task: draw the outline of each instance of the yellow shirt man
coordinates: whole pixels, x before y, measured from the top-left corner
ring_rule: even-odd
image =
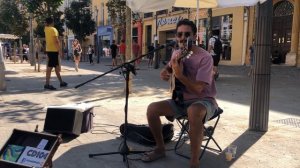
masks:
[[[58,32],[56,28],[48,26],[46,26],[44,30],[45,34],[46,42],[46,52],[58,52],[59,50],[56,45],[56,37],[58,37]]]

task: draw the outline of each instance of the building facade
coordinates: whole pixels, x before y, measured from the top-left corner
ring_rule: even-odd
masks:
[[[249,64],[249,48],[255,38],[255,16],[256,6],[252,7],[243,7],[221,8],[212,9],[212,30],[216,29],[220,29],[220,37],[223,42],[223,52],[221,60],[221,64],[230,65],[242,65]],[[299,6],[300,1],[296,0],[273,0],[273,25],[272,30],[273,38],[272,53],[273,57],[276,57],[278,63],[291,65],[300,67],[300,62],[299,23],[299,15],[300,11]],[[148,53],[147,48],[151,43],[154,43],[154,39],[157,34],[158,43],[163,44],[167,43],[175,39],[175,32],[177,22],[182,19],[187,18],[196,22],[196,9],[173,8],[169,9],[150,13],[139,14],[141,19],[132,23],[132,38],[137,40],[137,41],[142,47],[142,54]],[[116,38],[116,30],[109,23],[110,18],[109,17],[106,5],[108,0],[93,0],[92,3],[94,11],[93,13],[97,23],[98,27],[97,35],[93,38],[95,46],[100,46],[101,42],[103,44]],[[200,43],[204,42],[206,44],[209,38],[208,33],[208,9],[200,9],[199,14],[198,38]],[[171,48],[167,48],[160,52],[164,60],[168,60],[171,55]],[[107,29],[107,26],[111,26],[112,30],[109,40],[107,35],[104,39],[102,34],[104,29]]]
[[[216,29],[220,29],[220,37],[223,42],[223,51],[221,64],[230,65],[242,65],[249,64],[249,48],[255,37],[255,7],[234,7],[230,8],[220,8],[212,9],[212,30]],[[299,5],[300,1],[294,0],[273,0],[273,28],[272,26],[273,37],[272,54],[275,60],[274,63],[286,64],[300,67],[300,59],[299,55],[300,51],[299,36]],[[154,37],[157,33],[158,39],[158,43],[164,44],[175,39],[175,35],[176,23],[180,20],[186,18],[196,21],[196,10],[181,9],[177,10],[173,8],[168,10],[161,11],[154,13],[148,13],[144,14],[143,23],[143,49],[143,53],[147,53],[147,46],[154,42]],[[199,42],[203,41],[206,44],[208,37],[207,33],[208,21],[208,16],[207,9],[201,9],[199,12],[199,25],[198,30]],[[170,58],[170,49],[165,49],[162,53],[165,57],[166,60]]]

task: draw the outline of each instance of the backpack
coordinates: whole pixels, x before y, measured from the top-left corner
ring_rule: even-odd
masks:
[[[143,145],[149,146],[153,146],[156,144],[154,138],[148,125],[140,125],[128,123],[127,126],[127,138],[133,142],[136,142]],[[174,135],[174,128],[173,124],[162,124],[162,130],[163,138],[165,143],[170,142]],[[120,127],[120,132],[124,137],[124,125],[123,123]]]
[[[218,56],[221,54],[223,49],[222,48],[222,43],[220,39],[218,38],[212,37],[216,40],[215,41],[213,49],[214,53]]]

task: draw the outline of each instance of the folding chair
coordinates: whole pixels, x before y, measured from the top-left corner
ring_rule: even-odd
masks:
[[[205,145],[201,145],[201,146],[203,149],[199,158],[199,160],[203,157],[204,153],[206,150],[207,149],[217,152],[222,152],[222,149],[213,137],[214,131],[218,123],[220,118],[220,114],[224,113],[222,112],[224,111],[220,108],[216,109],[216,110],[214,114],[207,122],[212,122],[212,120],[216,119],[214,124],[212,125],[214,126],[208,126],[204,125],[204,136],[203,141],[205,141]],[[176,154],[188,159],[190,159],[190,157],[179,152],[178,150],[183,144],[187,139],[184,135],[187,135],[189,130],[189,125],[188,118],[187,116],[183,116],[175,119],[178,121],[179,125],[181,128],[180,134],[177,142],[175,146],[175,152]],[[217,147],[217,149],[209,147],[208,146],[208,145],[211,139]],[[181,140],[182,142],[181,146],[180,144],[179,146]]]

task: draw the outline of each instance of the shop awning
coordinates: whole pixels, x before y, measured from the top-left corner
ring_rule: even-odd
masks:
[[[176,7],[195,8],[214,8],[218,7],[220,8],[225,7],[246,6],[252,6],[259,2],[264,3],[266,0],[126,0],[127,2],[127,6],[129,6],[133,12],[144,12],[142,13],[149,12],[153,12],[165,9],[168,9],[172,7],[172,6]],[[197,6],[198,1],[200,2]]]
[[[19,39],[19,37],[15,35],[11,34],[0,34],[0,39]]]

